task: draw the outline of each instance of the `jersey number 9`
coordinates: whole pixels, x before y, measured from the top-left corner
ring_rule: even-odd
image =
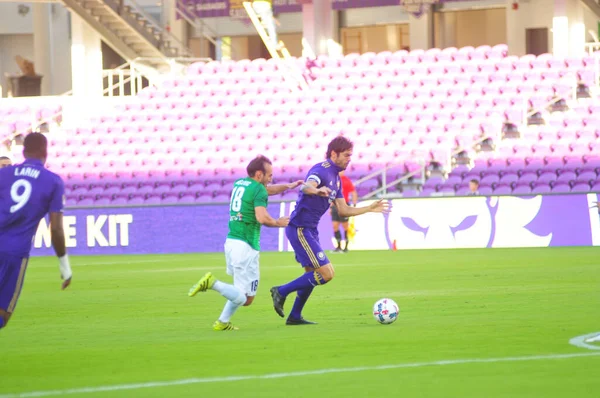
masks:
[[[31,196],[32,190],[32,186],[30,182],[24,179],[19,179],[12,184],[10,192],[11,198],[15,203],[14,205],[10,207],[10,213],[14,213],[24,207],[29,200]],[[22,187],[23,189],[19,194]]]

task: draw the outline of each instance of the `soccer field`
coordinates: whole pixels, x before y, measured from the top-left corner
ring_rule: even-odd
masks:
[[[600,331],[600,248],[548,248],[424,251],[351,252],[347,254],[329,254],[337,270],[334,282],[316,289],[305,309],[305,318],[319,322],[316,326],[286,326],[273,310],[268,288],[288,281],[301,273],[291,253],[262,253],[261,258],[261,284],[254,305],[239,310],[232,320],[241,330],[233,332],[214,332],[210,326],[220,313],[225,300],[214,291],[188,298],[187,291],[208,269],[227,282],[223,254],[95,257],[73,257],[74,281],[68,291],[61,291],[56,258],[32,258],[17,310],[6,329],[0,331],[0,397],[61,395],[93,397],[305,397],[312,396],[335,397],[597,397],[600,390],[600,345],[585,349],[568,344],[571,338]],[[379,326],[371,315],[373,302],[385,296],[396,300],[402,309],[397,323]],[[285,308],[289,312],[294,298],[290,297]]]

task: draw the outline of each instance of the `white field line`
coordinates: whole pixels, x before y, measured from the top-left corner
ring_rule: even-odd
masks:
[[[39,397],[63,395],[108,392],[144,389],[196,384],[223,383],[242,381],[289,378],[339,373],[345,373],[426,367],[455,365],[479,363],[496,363],[553,360],[600,356],[600,351],[591,353],[554,354],[544,355],[511,357],[444,360],[428,362],[422,362],[346,368],[334,368],[306,371],[301,371],[281,373],[274,373],[259,375],[247,375],[183,379],[170,381],[161,381],[115,385],[77,388],[60,390],[35,391],[16,394],[8,394],[0,395],[0,398],[16,398]]]
[[[592,333],[580,336],[575,337],[569,340],[569,343],[575,346],[592,350],[600,350],[600,345],[596,345],[587,343],[586,340],[596,336],[600,335],[600,331],[598,332]]]
[[[166,272],[191,271],[200,270],[213,270],[225,267],[224,258],[222,262],[213,266],[207,266],[207,265],[192,267],[166,268],[150,270],[132,270],[126,271],[134,273],[139,272],[148,273],[153,272],[157,273]],[[341,267],[345,268],[348,267],[364,267],[389,266],[391,263],[351,263],[349,264],[334,264],[334,268]],[[268,267],[269,271],[281,269],[285,269],[294,268],[300,270],[303,268],[298,264],[292,265],[280,265],[272,266]],[[128,263],[123,262],[124,265]]]

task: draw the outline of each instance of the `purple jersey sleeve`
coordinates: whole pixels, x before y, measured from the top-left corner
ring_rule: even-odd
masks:
[[[318,166],[315,166],[310,170],[306,179],[306,182],[313,181],[317,183],[317,187],[319,187],[327,183],[326,178],[327,178],[323,168]]]
[[[51,213],[62,212],[65,202],[64,183],[61,178],[57,178],[56,181],[54,190],[50,201],[49,212]]]

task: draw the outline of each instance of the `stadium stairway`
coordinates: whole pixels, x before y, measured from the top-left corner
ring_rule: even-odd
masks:
[[[61,0],[64,5],[82,18],[100,34],[107,43],[125,59],[129,61],[139,58],[152,58],[163,59],[169,57],[192,57],[191,51],[150,17],[133,1],[125,1],[122,9],[119,0]]]

